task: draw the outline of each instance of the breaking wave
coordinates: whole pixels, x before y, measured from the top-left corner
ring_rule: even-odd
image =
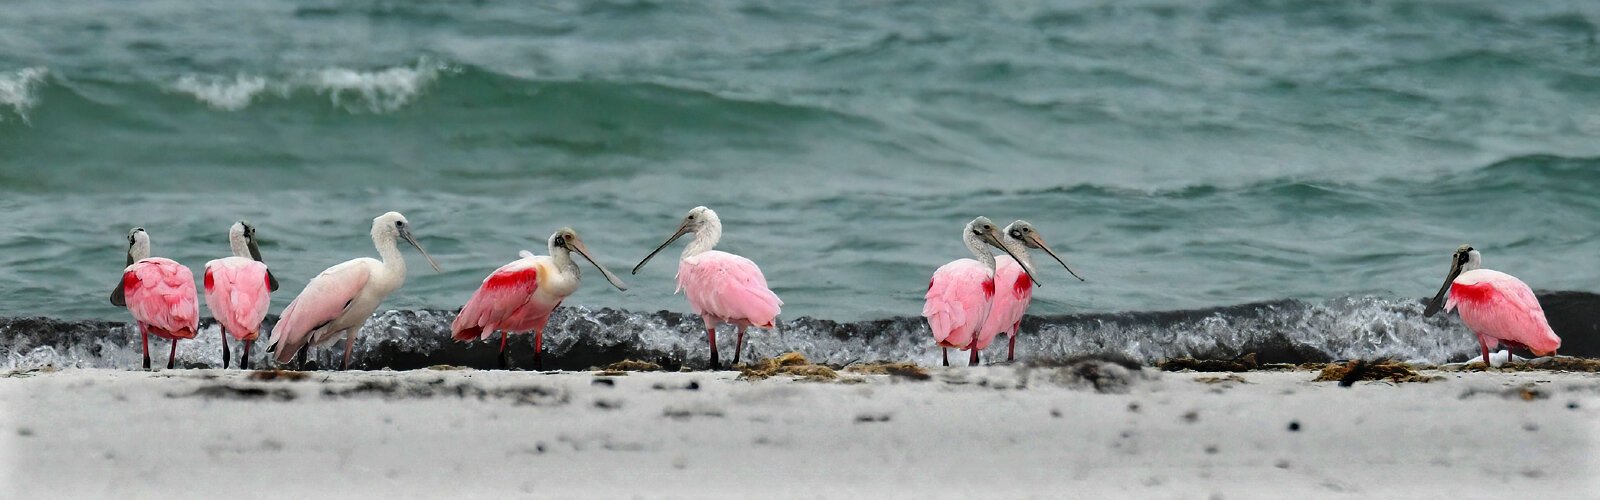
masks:
[[[416,100],[445,72],[452,71],[451,66],[428,59],[422,59],[412,65],[365,70],[336,67],[297,72],[289,75],[273,76],[248,74],[218,75],[191,74],[180,77],[172,85],[171,90],[188,95],[215,109],[226,111],[242,111],[257,101],[269,98],[289,99],[299,93],[307,93],[326,97],[335,106],[350,112],[386,113],[396,111]]]
[[[1467,360],[1478,353],[1474,338],[1452,317],[1423,318],[1421,301],[1367,296],[1318,301],[1282,300],[1196,310],[1027,317],[1018,341],[1018,360],[1058,360],[1089,353],[1118,353],[1148,363],[1185,356],[1207,359],[1226,359],[1254,352],[1262,363],[1290,363],[1384,357],[1435,363]],[[645,313],[606,308],[563,307],[555,313],[546,331],[546,368],[579,370],[627,359],[650,360],[669,367],[704,367],[709,354],[701,321],[695,316],[665,311]],[[782,332],[753,330],[747,338],[746,354],[754,359],[796,350],[819,362],[838,364],[883,360],[909,360],[930,366],[941,358],[921,317],[902,317],[845,323],[805,317],[783,322]],[[6,368],[59,367],[137,368],[140,362],[139,339],[131,324],[99,321],[67,321],[44,318],[0,318],[0,348]],[[422,310],[380,312],[364,328],[353,353],[356,368],[405,370],[441,365],[495,368],[496,342],[464,344],[448,340],[452,311]],[[1564,340],[1562,354],[1600,357],[1599,295],[1582,292],[1555,292],[1540,295],[1552,325]],[[181,366],[199,368],[220,366],[220,330],[207,319],[198,338],[181,342],[177,354]],[[336,345],[313,350],[311,361],[316,367],[335,367],[343,350]],[[513,358],[526,367],[531,359],[531,338],[516,335],[511,341]],[[984,353],[986,362],[1003,360],[1006,342],[998,341]],[[170,344],[158,339],[151,346],[153,362],[159,367]],[[252,366],[264,366],[264,340],[252,352]],[[732,332],[724,332],[719,350],[731,355]]]

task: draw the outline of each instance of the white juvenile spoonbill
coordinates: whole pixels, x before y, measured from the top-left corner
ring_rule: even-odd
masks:
[[[243,343],[238,368],[248,369],[250,348],[258,337],[261,323],[267,314],[270,303],[270,293],[277,290],[278,284],[263,260],[256,238],[256,229],[246,221],[238,221],[229,228],[229,241],[233,256],[208,261],[203,280],[206,304],[218,322],[222,337],[223,369],[228,368],[230,355],[228,341],[229,334]]]
[[[186,267],[166,258],[150,257],[151,252],[149,235],[142,227],[131,229],[128,239],[127,259],[121,282],[111,294],[110,301],[113,305],[126,307],[134,317],[141,334],[143,357],[143,368],[147,370],[151,367],[148,335],[152,335],[173,340],[167,368],[174,368],[177,340],[194,338],[198,329],[198,304],[192,272]]]
[[[1453,253],[1450,270],[1443,285],[1424,311],[1424,317],[1430,317],[1442,310],[1458,309],[1463,323],[1477,335],[1483,360],[1487,367],[1490,363],[1489,350],[1497,344],[1512,348],[1522,348],[1540,356],[1552,355],[1560,346],[1561,340],[1552,330],[1536,297],[1528,285],[1513,276],[1498,271],[1481,269],[1481,254],[1469,245],[1462,245]],[[1507,362],[1511,359],[1508,351]]]
[[[509,366],[506,344],[507,334],[534,331],[534,368],[542,371],[542,332],[555,308],[578,289],[581,271],[571,254],[576,252],[594,265],[614,287],[621,291],[628,289],[617,277],[592,257],[577,233],[572,228],[561,228],[548,238],[548,256],[536,256],[527,251],[519,252],[522,258],[500,267],[487,277],[458,314],[451,327],[452,339],[459,341],[485,340],[497,330],[501,332],[499,364],[502,369]]]
[[[417,249],[437,272],[440,267],[414,238],[405,217],[397,212],[389,212],[372,219],[371,238],[382,259],[358,258],[330,267],[311,280],[300,294],[285,309],[273,330],[268,344],[278,363],[287,363],[300,349],[328,344],[342,338],[346,341],[341,369],[348,369],[354,342],[361,328],[388,295],[403,285],[406,275],[406,263],[397,245],[397,240],[403,239]]]
[[[969,365],[977,365],[979,361],[977,343],[980,331],[991,309],[996,286],[994,276],[996,262],[989,246],[1000,248],[1009,254],[1010,250],[1003,246],[996,227],[988,218],[979,216],[965,226],[962,238],[965,245],[977,260],[963,258],[947,263],[936,270],[930,281],[922,314],[927,320],[935,340],[941,348],[944,366],[949,366],[948,348],[971,350]],[[1033,282],[1038,283],[1028,268],[1023,269]]]
[[[710,369],[716,369],[720,367],[715,334],[716,327],[723,322],[737,326],[735,364],[739,363],[746,327],[777,328],[776,320],[783,302],[769,289],[766,279],[757,265],[745,257],[713,249],[722,234],[721,222],[715,211],[701,205],[689,211],[674,234],[633,268],[632,274],[636,274],[653,257],[686,233],[695,232],[694,240],[683,250],[677,275],[677,291],[683,291],[695,313],[701,316],[707,329],[710,346]]]
[[[1042,250],[1060,263],[1074,277],[1083,281],[1045,242],[1035,228],[1028,221],[1018,220],[1008,225],[1002,233],[1002,244],[1009,254],[996,257],[995,281],[997,285],[992,308],[977,342],[977,349],[984,350],[1000,332],[1008,333],[1008,348],[1007,361],[1013,361],[1016,339],[1024,315],[1031,302],[1033,288],[1029,273],[1024,273],[1022,269],[1037,272],[1028,250],[1032,248]]]

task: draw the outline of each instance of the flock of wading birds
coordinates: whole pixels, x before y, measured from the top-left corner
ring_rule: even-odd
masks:
[[[1028,222],[1018,220],[1001,229],[984,216],[967,223],[961,237],[975,259],[959,259],[939,267],[932,275],[922,313],[949,366],[948,349],[970,350],[970,364],[979,364],[979,353],[1001,333],[1008,333],[1007,361],[1014,359],[1016,335],[1038,280],[1029,249],[1043,250],[1081,281]],[[277,364],[287,364],[298,354],[302,368],[308,349],[345,339],[342,369],[348,369],[355,338],[383,300],[405,282],[406,264],[397,244],[402,239],[417,249],[437,272],[439,267],[412,235],[407,218],[391,211],[372,220],[371,236],[381,259],[355,258],[317,274],[283,311],[269,338],[268,349]],[[522,251],[520,259],[499,267],[482,282],[451,324],[451,338],[466,342],[488,339],[499,331],[500,367],[508,367],[507,335],[533,332],[535,369],[542,369],[542,332],[553,310],[579,287],[580,271],[571,254],[583,255],[617,290],[627,290],[623,282],[594,259],[574,229],[561,228],[548,238],[548,256]],[[633,273],[684,234],[695,233],[681,256],[676,280],[694,312],[703,318],[710,346],[710,368],[719,368],[715,328],[726,323],[737,328],[734,363],[738,363],[747,327],[776,328],[782,302],[770,289],[759,267],[747,258],[714,249],[723,229],[715,211],[702,206],[690,210],[672,236],[633,267]],[[1454,252],[1445,282],[1423,312],[1430,317],[1442,309],[1459,309],[1462,320],[1477,336],[1486,365],[1493,345],[1525,349],[1541,356],[1553,354],[1560,345],[1531,289],[1512,275],[1480,268],[1481,253],[1464,244]],[[199,311],[192,271],[173,260],[151,256],[150,236],[143,228],[134,228],[128,236],[127,268],[110,301],[131,311],[142,336],[144,369],[150,369],[149,335],[172,340],[167,368],[173,368],[178,340],[197,336]],[[253,226],[240,220],[228,230],[232,256],[207,262],[204,275],[205,300],[222,331],[224,369],[229,363],[228,335],[244,343],[238,366],[248,368],[249,354],[278,284],[262,258]],[[991,247],[1005,252],[997,260]]]

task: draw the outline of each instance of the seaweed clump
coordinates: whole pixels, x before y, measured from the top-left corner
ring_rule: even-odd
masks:
[[[1329,363],[1313,381],[1338,381],[1341,387],[1348,387],[1359,381],[1376,381],[1385,380],[1396,383],[1417,382],[1430,382],[1441,378],[1418,374],[1412,367],[1402,362],[1389,359],[1382,359],[1374,361],[1358,360],[1343,363]]]
[[[637,372],[662,371],[663,369],[661,365],[651,362],[628,359],[621,361],[615,362],[597,369],[600,371],[615,372]]]
[[[919,381],[931,380],[931,375],[921,366],[911,362],[897,362],[881,361],[877,362],[851,365],[844,369],[848,372],[870,375],[888,375],[898,378],[904,378]]]
[[[777,375],[790,375],[799,377],[806,381],[829,381],[837,379],[838,375],[836,371],[826,366],[811,363],[804,355],[798,352],[788,352],[773,358],[768,358],[749,364],[744,364],[737,367],[741,373],[740,378],[747,380],[761,380]]]
[[[1162,371],[1173,371],[1190,370],[1198,372],[1240,372],[1256,370],[1261,367],[1257,360],[1257,354],[1249,353],[1229,360],[1199,359],[1188,357],[1169,359],[1157,364]]]

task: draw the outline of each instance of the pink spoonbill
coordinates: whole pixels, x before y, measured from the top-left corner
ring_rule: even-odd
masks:
[[[674,234],[633,268],[632,274],[636,274],[653,257],[686,233],[695,233],[695,237],[682,253],[677,275],[678,291],[684,292],[694,312],[702,317],[707,330],[710,347],[710,368],[719,369],[715,330],[719,324],[728,323],[737,326],[735,364],[739,363],[746,327],[777,328],[776,320],[783,302],[769,289],[766,279],[757,265],[747,258],[713,249],[723,232],[717,213],[702,205],[689,211]]]
[[[1013,361],[1016,337],[1020,329],[1020,323],[1031,302],[1033,288],[1029,273],[1037,271],[1027,250],[1031,248],[1042,250],[1060,263],[1074,277],[1083,281],[1046,243],[1034,227],[1028,221],[1018,220],[1008,225],[1002,233],[1002,244],[1009,254],[996,257],[995,283],[996,289],[992,308],[977,342],[978,350],[985,349],[999,333],[1008,333],[1008,348],[1007,361]],[[1026,274],[1024,268],[1030,270]]]
[[[345,344],[341,369],[348,369],[354,342],[362,327],[388,295],[403,285],[406,275],[406,264],[396,242],[402,239],[417,249],[437,272],[440,267],[415,239],[406,218],[398,212],[388,212],[373,219],[370,236],[382,259],[358,258],[330,267],[312,279],[301,293],[285,308],[273,330],[268,343],[278,363],[287,363],[300,349],[329,344],[343,337]]]
[[[133,316],[141,333],[144,369],[151,369],[148,336],[152,334],[173,341],[167,368],[174,368],[176,348],[179,339],[194,339],[198,329],[198,303],[192,272],[186,267],[166,258],[151,257],[149,234],[142,228],[132,228],[128,238],[127,262],[120,285],[111,293],[110,302],[114,305],[126,307]]]
[[[1010,254],[1010,250],[1003,245],[996,226],[989,219],[980,216],[968,223],[963,232],[963,242],[976,259],[959,259],[946,264],[936,270],[930,281],[922,316],[926,318],[937,344],[941,347],[945,366],[949,366],[948,348],[971,349],[969,364],[976,365],[979,361],[977,345],[979,334],[993,305],[996,288],[995,273],[996,261],[989,247],[999,248]],[[1033,283],[1038,284],[1030,269],[1023,267],[1022,271]]]
[[[1522,348],[1541,356],[1552,355],[1560,346],[1561,340],[1552,330],[1536,297],[1528,285],[1513,276],[1497,271],[1481,268],[1481,254],[1469,245],[1462,245],[1453,253],[1450,270],[1442,287],[1424,310],[1424,317],[1430,317],[1442,310],[1457,309],[1464,324],[1477,335],[1484,363],[1488,367],[1490,349],[1497,344],[1512,348]]]
[[[222,339],[223,367],[228,368],[230,358],[228,340],[230,334],[244,345],[238,365],[242,369],[248,369],[250,348],[259,336],[260,326],[268,311],[270,303],[270,293],[277,290],[278,284],[262,259],[256,237],[256,229],[246,221],[238,221],[229,228],[229,240],[232,256],[207,262],[203,279],[206,303],[221,328]]]
[[[553,311],[579,287],[580,269],[572,257],[573,252],[578,253],[598,269],[610,283],[620,291],[628,289],[619,279],[592,257],[577,233],[571,228],[561,228],[548,238],[548,256],[536,256],[527,251],[519,252],[522,258],[500,267],[488,276],[458,314],[451,327],[452,338],[458,341],[485,340],[497,330],[501,332],[499,364],[502,369],[509,365],[506,350],[507,334],[533,331],[535,344],[534,369],[542,370],[542,333]]]

